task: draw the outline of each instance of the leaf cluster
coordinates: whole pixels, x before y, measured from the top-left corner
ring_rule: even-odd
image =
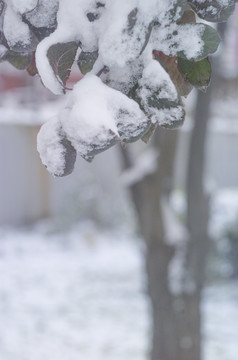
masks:
[[[120,42],[109,44],[110,40],[98,40],[97,45],[90,49],[84,41],[83,37],[69,39],[69,41],[57,39],[56,43],[49,43],[46,53],[46,60],[51,68],[55,83],[63,94],[67,89],[67,83],[73,63],[76,62],[82,75],[93,74],[101,78],[102,83],[113,91],[119,91],[131,101],[136,102],[139,110],[131,110],[131,102],[126,106],[116,106],[117,110],[113,112],[115,128],[99,126],[89,143],[87,138],[76,138],[68,136],[64,126],[56,126],[61,135],[57,137],[61,149],[63,166],[61,171],[52,171],[58,176],[66,175],[73,170],[73,164],[76,158],[75,150],[87,160],[91,160],[98,153],[119,142],[132,142],[141,139],[147,143],[157,126],[161,126],[170,129],[178,127],[183,123],[185,115],[182,102],[182,97],[186,97],[194,86],[204,92],[209,85],[211,76],[211,65],[208,56],[216,51],[220,42],[220,37],[216,30],[199,19],[211,22],[225,22],[234,11],[236,0],[170,0],[168,8],[164,14],[166,20],[162,22],[159,15],[154,15],[149,22],[143,21],[143,15],[140,8],[132,8],[126,15],[125,24],[121,32]],[[39,74],[45,84],[54,92],[44,81],[44,75],[36,64],[35,57],[36,51],[49,36],[57,31],[58,21],[59,0],[50,1],[40,0],[28,2],[32,6],[15,9],[11,2],[0,0],[0,61],[7,61],[20,70],[25,70],[32,76]],[[109,0],[93,1],[91,8],[86,13],[85,18],[89,25],[102,22]],[[17,31],[17,27],[14,21],[22,24],[20,37]],[[103,93],[105,89],[101,85],[97,88]],[[80,153],[83,143],[84,153]],[[132,112],[137,114],[133,120]],[[140,118],[138,124],[134,122]],[[112,104],[108,103],[109,109]],[[108,96],[110,102],[112,97]],[[144,117],[142,121],[142,112]]]

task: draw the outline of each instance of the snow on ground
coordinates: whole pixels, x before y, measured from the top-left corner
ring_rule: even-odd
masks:
[[[45,236],[33,233],[23,233],[5,232],[1,234],[0,249],[0,272],[1,276],[0,289],[0,359],[5,360],[50,360],[54,359],[65,360],[85,359],[89,360],[112,359],[144,359],[147,346],[146,341],[148,328],[147,313],[147,305],[141,280],[142,264],[137,248],[137,244],[129,242],[115,234],[97,235],[88,231],[81,235],[76,232],[70,234]]]
[[[88,226],[81,227],[60,234],[39,230],[0,230],[0,360],[77,360],[81,359],[94,360],[134,360],[148,359],[149,330],[149,309],[143,272],[144,268],[141,242],[116,232],[103,232]],[[236,360],[238,351],[238,305],[238,283],[209,287],[206,291],[203,306],[205,321],[204,331],[206,360]]]
[[[205,290],[203,307],[204,315],[204,337],[205,347],[204,351],[205,355],[205,360],[236,360],[238,352],[238,282],[222,284],[216,286],[211,286]]]

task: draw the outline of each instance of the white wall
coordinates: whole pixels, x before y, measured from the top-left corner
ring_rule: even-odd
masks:
[[[32,127],[20,125],[8,125],[0,124],[0,225],[7,224],[19,225],[31,222],[41,217],[48,215],[48,187],[49,180],[45,169],[41,166],[39,157],[36,151],[36,135],[38,131],[38,127]]]
[[[71,218],[76,220],[83,217],[91,216],[95,219],[111,222],[128,216],[125,189],[121,188],[120,177],[120,156],[117,148],[115,147],[97,156],[91,165],[79,157],[76,164],[75,171],[70,176],[63,178],[51,178],[41,163],[36,148],[36,138],[38,130],[38,126],[10,125],[0,124],[0,225],[8,224],[19,225],[32,222],[50,214],[54,216],[63,215],[64,219]],[[233,134],[210,131],[208,135],[207,148],[207,177],[217,188],[238,186],[238,167],[237,163],[238,145],[238,134]],[[176,186],[183,189],[185,182],[185,173],[189,140],[189,131],[182,130],[180,135],[176,169]]]

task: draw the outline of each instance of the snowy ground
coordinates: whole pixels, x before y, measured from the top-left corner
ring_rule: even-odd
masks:
[[[140,360],[148,358],[149,321],[149,308],[146,295],[143,268],[142,248],[139,242],[114,232],[107,233],[99,232],[87,225],[60,235],[35,230],[18,232],[11,230],[0,230],[0,360],[81,360]],[[236,360],[238,352],[238,283],[232,283],[211,287],[206,290],[203,304],[205,323],[204,327],[206,360]]]

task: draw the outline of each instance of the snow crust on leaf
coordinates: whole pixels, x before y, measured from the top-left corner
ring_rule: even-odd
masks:
[[[47,168],[47,169],[52,175],[59,176],[63,176],[66,164],[65,163],[65,154],[66,150],[62,143],[63,138],[61,125],[56,116],[46,122],[41,128],[38,134],[37,143],[37,148],[41,158],[42,162]]]
[[[147,129],[150,123],[136,102],[120,92],[107,86],[96,76],[88,73],[83,79],[74,86],[74,90],[68,95],[68,100],[65,108],[57,117],[43,125],[38,137],[38,151],[40,152],[42,161],[47,167],[49,171],[57,176],[63,176],[65,173],[64,169],[68,166],[65,162],[65,150],[62,144],[62,139],[67,139],[77,152],[81,156],[86,160],[91,161],[95,155],[122,141],[124,142],[133,141],[142,135]]]
[[[213,22],[221,22],[226,21],[233,12],[235,8],[235,4],[236,0],[189,0],[189,2],[193,8],[196,12],[198,16],[205,20]]]
[[[99,54],[100,62],[107,66],[121,68],[138,58],[150,35],[150,25],[152,21],[168,22],[172,15],[172,10],[176,9],[177,0],[170,0],[166,2],[159,0],[153,0],[149,2],[145,2],[141,0],[132,0],[125,2],[117,0],[112,1],[108,0],[104,2],[105,8],[102,16],[98,16],[95,21],[89,21],[88,15],[97,8],[97,2],[94,0],[69,0],[67,2],[60,0],[57,16],[57,27],[53,34],[42,41],[38,46],[36,53],[36,62],[38,70],[44,85],[56,94],[62,94],[62,88],[54,78],[54,75],[49,66],[47,58],[47,52],[49,47],[59,42],[79,41],[81,45],[82,50],[86,52],[91,52],[96,51],[99,47]],[[128,16],[136,8],[135,23],[131,27]],[[178,19],[181,7],[173,12],[173,18]]]
[[[130,140],[126,137],[134,136],[136,137],[145,131],[148,125],[148,121],[136,102],[118,91],[107,86],[96,76],[88,73],[81,81],[74,86],[74,90],[69,96],[69,101],[64,111],[60,116],[61,121],[65,134],[80,155],[85,158],[89,158],[97,153],[102,151],[120,141],[125,141]],[[128,130],[127,136],[123,134],[123,127]]]
[[[38,0],[10,0],[12,4],[12,6],[15,11],[21,13],[19,14],[24,14],[26,12],[30,11],[36,7]]]
[[[126,82],[117,81],[124,71],[124,78],[131,77],[131,71],[136,63],[144,63],[145,67],[149,58],[151,59],[151,49],[157,49],[170,56],[176,56],[179,52],[189,59],[201,57],[204,49],[204,42],[202,37],[206,27],[202,24],[191,24],[179,25],[175,22],[181,18],[186,1],[170,0],[166,1],[154,0],[147,2],[143,0],[132,0],[124,2],[120,0],[106,0],[99,6],[97,0],[59,0],[59,9],[57,15],[57,28],[51,35],[39,43],[36,53],[36,62],[38,71],[45,86],[55,94],[62,94],[64,90],[55,77],[47,58],[47,51],[53,44],[75,41],[79,42],[83,52],[88,53],[98,52],[99,56],[91,72],[99,71],[99,64],[105,65],[110,69],[112,76],[111,86],[120,89],[120,84],[125,87]],[[124,89],[125,94],[128,89]]]
[[[166,98],[172,101],[176,100],[178,95],[176,89],[171,80],[168,73],[165,71],[159,63],[153,60],[152,60],[145,69],[144,69],[142,78],[139,83],[139,85],[143,87],[143,89],[140,93],[146,92],[146,89],[144,89],[144,86],[148,86],[154,90],[155,90],[155,92],[158,87],[161,87],[161,91],[158,95],[158,99],[162,98]]]
[[[177,0],[169,0],[165,1],[157,0],[146,1],[142,0],[134,0],[123,2],[120,0],[116,0],[112,1],[107,1],[107,11],[104,22],[105,29],[101,28],[99,42],[99,52],[105,64],[109,66],[124,66],[129,62],[139,56],[147,40],[146,37],[149,36],[150,30],[149,28],[152,23],[156,21],[156,22],[168,24],[171,17],[171,12],[175,7]],[[128,15],[135,11],[135,17],[133,26],[130,26]],[[179,19],[179,14],[181,10],[179,6],[174,15],[174,21]]]
[[[199,57],[203,53],[204,41],[201,39],[205,29],[203,24],[190,24],[182,25],[172,24],[167,27],[158,27],[153,29],[151,37],[151,42],[154,46],[155,49],[158,49],[167,55],[172,56],[176,56],[179,52],[183,52],[186,58],[190,59]]]
[[[39,28],[55,26],[56,15],[58,8],[59,0],[39,0],[36,2],[36,6],[31,9],[31,11],[25,12],[24,13],[25,18],[31,23],[34,27]]]
[[[3,26],[4,34],[10,47],[10,48],[14,48],[17,44],[19,48],[21,48],[22,53],[31,43],[32,41],[31,33],[27,24],[23,23],[20,14],[17,13],[13,8],[11,3],[8,3],[8,5],[5,11],[4,20]]]
[[[109,72],[101,76],[102,80],[111,87],[120,91],[127,95],[133,87],[137,84],[139,78],[140,79],[141,78],[143,70],[143,61],[142,59],[138,59],[133,62],[131,62],[122,67],[115,65],[111,67]]]
[[[162,126],[168,125],[168,127],[172,126],[174,122],[180,121],[184,116],[184,111],[179,101],[177,91],[173,83],[168,74],[157,61],[153,60],[144,70],[142,78],[139,82],[139,87],[137,91],[137,94],[140,100],[139,100],[142,107],[149,116],[153,123],[157,123]]]

